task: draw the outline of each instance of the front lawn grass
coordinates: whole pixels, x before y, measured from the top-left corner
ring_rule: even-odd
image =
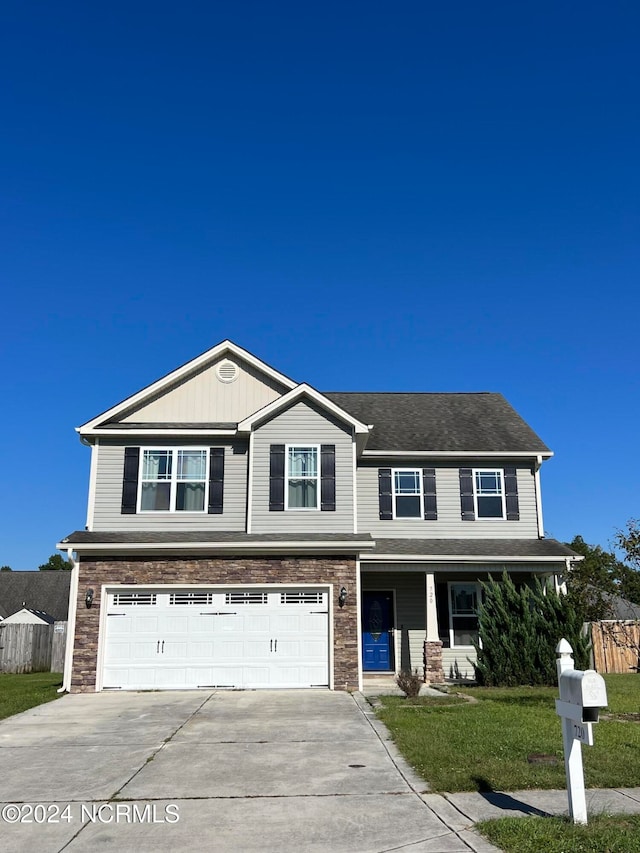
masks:
[[[478,823],[476,827],[487,839],[506,853],[601,853],[640,853],[640,815],[599,815],[589,818],[588,826],[575,825],[565,818],[505,818]]]
[[[381,697],[382,708],[378,712],[404,756],[425,779],[434,791],[478,791],[565,788],[565,781],[560,718],[556,715],[554,701],[558,694],[557,688],[466,688],[458,692],[477,700],[473,702],[418,704],[401,697]],[[640,778],[640,723],[614,719],[616,713],[632,713],[640,711],[640,675],[606,675],[609,704],[608,711],[614,718],[602,721],[594,727],[594,747],[583,747],[585,783],[588,787],[636,787]],[[528,763],[528,756],[537,753],[558,757],[557,765]]]
[[[38,673],[18,674],[0,674],[0,720],[33,707],[60,698],[57,689],[62,685],[62,677],[61,673],[42,672]]]

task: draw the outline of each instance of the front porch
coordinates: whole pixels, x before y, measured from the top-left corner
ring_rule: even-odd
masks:
[[[401,563],[361,565],[361,627],[363,680],[366,687],[395,685],[394,676],[401,670],[418,672],[427,684],[475,682],[476,651],[473,642],[478,636],[477,610],[481,592],[480,582],[490,577],[499,578],[505,569],[514,574],[524,583],[530,582],[534,574],[549,574],[549,567],[511,564],[494,566],[461,564],[437,565]]]

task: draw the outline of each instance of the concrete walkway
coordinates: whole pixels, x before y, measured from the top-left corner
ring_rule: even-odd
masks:
[[[472,830],[474,821],[503,814],[560,814],[566,811],[566,792],[529,792],[507,795],[456,794],[445,797],[428,793],[425,783],[403,761],[363,695],[317,691],[236,691],[89,694],[68,696],[0,722],[0,850],[78,853],[98,849],[152,853],[167,851],[218,851],[222,853],[297,853],[309,851],[444,853],[489,853],[496,850]],[[640,790],[613,792],[588,792],[591,810],[640,811]]]

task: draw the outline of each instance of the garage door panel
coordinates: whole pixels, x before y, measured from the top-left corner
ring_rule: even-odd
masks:
[[[183,615],[172,615],[163,616],[159,621],[158,629],[164,633],[177,634],[185,634],[189,632],[190,628],[191,617],[187,614]]]
[[[214,655],[214,641],[198,642],[191,641],[189,647],[189,657],[206,660],[211,660]]]
[[[244,641],[243,648],[243,658],[247,659],[257,659],[268,658],[270,654],[269,645],[269,639],[265,637],[260,639],[248,639]]]
[[[271,617],[267,614],[256,614],[252,613],[244,615],[243,620],[244,629],[245,633],[267,633],[270,629]]]
[[[328,686],[328,596],[326,591],[308,590],[277,590],[185,591],[178,588],[174,591],[138,590],[109,595],[102,687],[126,689],[182,689],[200,687],[291,687]]]
[[[179,640],[171,639],[163,640],[161,641],[162,645],[161,654],[163,658],[160,664],[164,665],[167,660],[171,658],[177,658],[183,661],[187,661],[187,653],[189,646],[187,638]]]
[[[193,614],[189,620],[189,632],[192,634],[211,634],[214,624],[213,620],[215,617],[211,615],[207,615]]]
[[[159,619],[157,615],[146,615],[142,616],[137,614],[133,617],[135,624],[135,633],[156,633],[160,627]],[[115,621],[120,617],[115,617]]]
[[[118,616],[112,615],[109,619],[109,635],[113,637],[119,635],[130,636],[133,630],[134,617],[125,615]]]
[[[214,641],[214,660],[242,660],[244,656],[244,640],[240,638],[236,640],[221,640],[217,642]]]
[[[274,615],[271,620],[271,629],[275,634],[286,633],[298,633],[301,620],[300,614],[295,613],[293,614]]]
[[[214,626],[213,630],[217,633],[219,632],[228,633],[236,633],[243,630],[244,622],[244,617],[233,614],[220,616],[214,619]]]

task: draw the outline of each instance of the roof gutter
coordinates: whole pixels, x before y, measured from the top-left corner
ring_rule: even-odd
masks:
[[[395,563],[414,562],[456,562],[475,563],[479,562],[498,563],[516,562],[521,563],[535,562],[564,563],[567,559],[572,560],[576,558],[568,558],[564,555],[550,556],[529,556],[505,555],[501,556],[491,555],[448,555],[392,554],[370,554],[363,558],[367,562],[391,562]]]
[[[343,554],[347,552],[358,552],[375,547],[375,542],[371,539],[359,541],[258,541],[249,543],[245,542],[130,542],[84,542],[74,543],[72,547],[75,551],[93,554],[142,553],[156,553],[165,554],[171,552],[204,552],[253,554],[268,551],[272,553],[301,553]],[[62,542],[56,546],[61,549],[69,548],[68,543]]]
[[[536,451],[487,451],[483,450],[469,451],[438,451],[386,450],[364,450],[362,456],[368,458],[388,458],[395,457],[428,458],[438,457],[461,458],[473,457],[488,458],[506,458],[549,459],[555,454],[551,451],[540,452]]]

